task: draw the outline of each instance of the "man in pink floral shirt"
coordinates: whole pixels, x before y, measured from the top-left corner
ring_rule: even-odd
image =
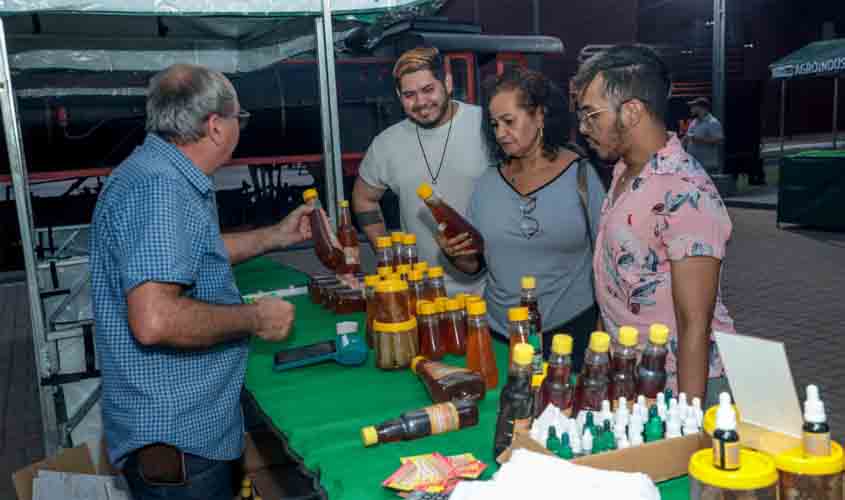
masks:
[[[615,337],[621,325],[637,326],[644,344],[651,323],[663,323],[670,327],[670,353],[667,362],[670,387],[713,403],[727,386],[712,331],[733,332],[733,323],[720,298],[719,285],[721,264],[732,229],[727,211],[712,181],[698,162],[685,152],[677,137],[666,130],[664,119],[671,82],[665,65],[652,50],[641,46],[615,46],[583,63],[574,81],[578,97],[580,130],[590,146],[605,160],[617,161],[611,186],[603,206],[594,255],[595,288],[604,328]]]

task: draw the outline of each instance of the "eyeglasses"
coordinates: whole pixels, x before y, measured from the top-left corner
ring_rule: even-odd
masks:
[[[537,200],[535,196],[525,196],[520,199],[520,206],[519,206],[522,217],[520,224],[520,230],[522,234],[526,239],[530,239],[540,232],[540,225],[538,220],[530,215],[536,208]]]
[[[584,126],[588,130],[593,128],[595,124],[595,117],[600,114],[604,112],[610,111],[610,108],[601,108],[588,112],[586,112],[582,109],[577,110],[575,114],[577,120],[579,124]]]
[[[233,116],[233,118],[237,118],[238,120],[240,130],[244,130],[248,124],[251,114],[243,109],[239,111],[237,115]]]

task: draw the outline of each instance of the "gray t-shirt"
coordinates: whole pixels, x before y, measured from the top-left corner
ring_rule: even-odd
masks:
[[[461,292],[478,292],[483,280],[481,276],[469,276],[454,268],[442,252],[434,239],[437,225],[426,206],[415,193],[421,182],[428,182],[442,198],[461,214],[465,213],[477,179],[486,171],[489,161],[484,143],[481,126],[482,113],[478,106],[459,103],[439,176],[438,170],[449,130],[449,123],[434,129],[425,129],[406,119],[388,128],[375,138],[361,163],[359,177],[372,187],[389,188],[399,197],[402,230],[416,234],[419,258],[433,265],[443,265],[446,275],[447,289],[450,294]],[[431,172],[427,168],[420,146],[421,141]],[[433,184],[432,174],[437,175],[437,183]]]
[[[488,268],[485,295],[491,329],[507,334],[507,309],[519,305],[522,275],[533,275],[536,279],[539,307],[545,330],[564,324],[595,303],[592,273],[592,255],[585,218],[577,188],[577,161],[549,183],[526,196],[520,195],[504,178],[498,168],[490,168],[479,181],[470,202],[469,217],[485,239],[485,257]],[[588,175],[588,205],[593,238],[596,234],[605,191],[599,178],[591,166],[586,164]],[[539,231],[529,239],[521,231],[522,207],[529,208],[528,197],[536,198],[536,207],[525,214],[539,221]]]
[[[723,134],[722,127],[720,123],[712,114],[708,114],[702,119],[697,118],[693,120],[687,132],[687,136],[702,137],[710,139],[723,139]],[[688,153],[699,161],[706,170],[711,170],[716,169],[719,165],[719,160],[718,156],[719,144],[708,144],[696,142],[690,142],[686,148]]]

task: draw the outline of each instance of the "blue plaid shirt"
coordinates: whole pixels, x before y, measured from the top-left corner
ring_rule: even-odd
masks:
[[[209,303],[232,304],[242,303],[220,232],[212,180],[173,145],[154,135],[150,135],[111,175],[99,197],[91,226],[90,265],[97,347],[102,373],[102,412],[110,461],[120,467],[130,452],[151,443],[164,442],[189,453],[216,460],[233,460],[242,454],[243,419],[239,402],[246,366],[248,342],[244,339],[201,350],[185,350],[143,346],[135,339],[128,324],[126,295],[134,288],[148,281],[181,284],[186,296]]]

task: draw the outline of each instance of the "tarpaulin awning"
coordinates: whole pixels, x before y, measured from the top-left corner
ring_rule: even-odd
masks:
[[[832,76],[845,73],[845,38],[836,39],[813,42],[773,63],[769,66],[772,79],[786,79],[821,76]]]

